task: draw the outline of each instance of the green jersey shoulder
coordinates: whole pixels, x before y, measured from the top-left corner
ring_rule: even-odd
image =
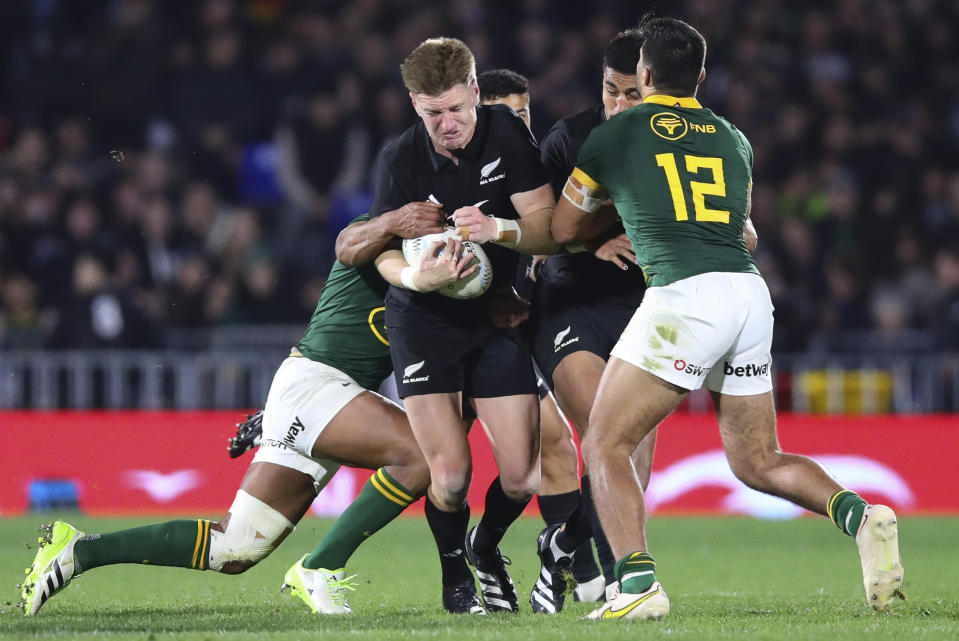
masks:
[[[306,331],[297,347],[303,356],[332,366],[346,373],[365,388],[376,389],[392,370],[386,326],[383,300],[388,286],[372,264],[356,268],[346,266],[336,260],[326,283]],[[353,220],[351,224],[369,220],[366,214]]]
[[[703,272],[759,272],[742,237],[748,211],[752,181],[753,150],[745,136],[729,122],[703,107],[693,98],[650,96],[640,105],[619,114],[594,129],[582,147],[573,176],[588,188],[605,193],[613,200],[650,286],[662,286]]]

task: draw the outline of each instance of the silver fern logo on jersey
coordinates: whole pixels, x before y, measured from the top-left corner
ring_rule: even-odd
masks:
[[[403,373],[403,384],[407,383],[424,382],[429,380],[429,375],[418,377],[414,377],[412,376],[425,366],[425,360],[405,367]]]
[[[557,333],[554,339],[554,353],[566,346],[579,341],[579,337],[577,336],[565,341],[564,340],[571,332],[571,325]]]
[[[483,166],[480,171],[481,180],[478,184],[483,185],[505,178],[506,173],[504,172],[491,176],[494,170],[500,165],[501,157],[498,157],[493,161]]]

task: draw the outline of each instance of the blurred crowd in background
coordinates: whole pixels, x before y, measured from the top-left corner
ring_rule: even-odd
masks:
[[[370,178],[379,148],[416,120],[398,70],[403,57],[427,36],[462,37],[476,54],[479,70],[509,67],[530,78],[534,135],[542,137],[554,121],[600,102],[602,49],[615,32],[635,25],[648,3],[449,0],[442,3],[413,0],[11,0],[0,3],[0,344],[5,348],[164,347],[172,332],[239,324],[306,323],[324,283],[337,231],[371,202]],[[959,4],[946,0],[852,0],[796,3],[785,0],[686,0],[659,7],[660,13],[685,19],[702,31],[710,44],[701,101],[746,132],[756,156],[752,213],[761,241],[756,257],[777,305],[776,351],[816,349],[959,349]]]

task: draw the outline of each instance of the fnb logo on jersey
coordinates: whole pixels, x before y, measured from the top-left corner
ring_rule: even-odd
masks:
[[[670,112],[661,112],[654,115],[650,118],[650,125],[653,132],[658,136],[667,140],[678,140],[687,134],[689,130],[689,125],[685,118]]]
[[[682,359],[678,359],[674,361],[674,368],[678,371],[682,371],[688,374],[699,376],[706,372],[706,368],[702,366],[691,364]]]
[[[769,366],[768,362],[761,365],[749,364],[742,366],[733,367],[729,362],[724,362],[724,374],[728,376],[746,377],[759,376],[764,376],[768,374]]]

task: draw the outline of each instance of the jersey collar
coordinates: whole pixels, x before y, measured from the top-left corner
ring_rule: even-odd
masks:
[[[695,97],[678,97],[661,94],[653,94],[645,98],[643,102],[656,104],[673,107],[678,107],[696,109],[701,109],[702,106]]]

